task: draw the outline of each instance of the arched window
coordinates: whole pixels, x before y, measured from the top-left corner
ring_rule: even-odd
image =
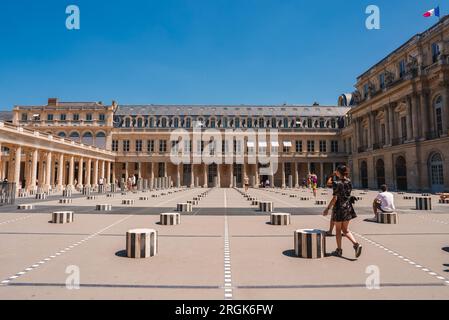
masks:
[[[125,121],[125,126],[126,128],[130,128],[131,126],[131,119],[130,118],[126,118]]]
[[[142,128],[143,126],[143,119],[139,117],[137,120],[137,126],[138,128]]]
[[[271,121],[271,126],[272,128],[276,128],[277,126],[277,119],[276,118],[272,118]]]
[[[240,118],[235,118],[235,128],[240,128]]]
[[[150,128],[154,128],[155,123],[154,122],[154,118],[150,117],[152,118],[149,118],[149,126]]]
[[[80,134],[77,132],[72,132],[69,137],[72,140],[78,142],[80,141]]]
[[[378,188],[380,189],[381,186],[385,184],[386,180],[385,179],[385,165],[383,160],[381,159],[379,159],[376,163],[376,173]]]
[[[260,118],[259,121],[259,127],[261,128],[265,128],[265,123],[264,118]]]
[[[435,119],[436,129],[439,135],[441,135],[443,132],[443,120],[442,116],[443,100],[441,96],[438,96],[435,101],[434,108],[435,108],[434,113],[435,111]]]
[[[444,170],[443,159],[440,153],[435,153],[430,156],[429,161],[429,171],[431,190],[434,192],[442,192],[444,189]]]
[[[59,132],[58,135],[59,137],[64,138],[66,137],[66,133],[64,132]]]
[[[99,148],[105,149],[106,147],[106,136],[104,132],[100,132],[96,134],[95,139],[95,146]]]
[[[174,128],[179,128],[179,118],[174,118]]]
[[[161,121],[161,126],[162,128],[166,128],[167,126],[167,119],[166,118],[162,118]]]
[[[186,128],[191,128],[191,118],[186,118],[185,124]]]
[[[404,157],[401,156],[396,159],[395,167],[396,169],[396,179],[397,189],[401,191],[407,191],[408,187],[407,182],[407,168],[406,161]]]
[[[288,128],[289,126],[289,122],[288,118],[284,118],[283,121],[283,126],[284,128]]]
[[[91,132],[87,132],[83,134],[82,139],[82,143],[88,145],[93,145],[93,136]]]

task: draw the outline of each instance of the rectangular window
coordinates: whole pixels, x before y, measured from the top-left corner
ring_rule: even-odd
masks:
[[[401,134],[402,134],[401,136],[404,140],[407,136],[407,132],[406,117],[401,117]]]
[[[147,143],[147,152],[152,153],[154,153],[154,148],[155,144],[154,140],[148,140]]]
[[[67,117],[66,114],[61,114],[60,117],[60,121],[66,121]]]
[[[118,150],[118,140],[113,140],[112,143],[112,151],[117,152]]]
[[[190,140],[185,140],[184,143],[184,152],[185,154],[190,153],[191,153],[192,145],[192,141]]]
[[[86,114],[86,121],[92,121],[92,117],[93,119],[92,114],[88,113],[90,114]]]
[[[73,121],[79,121],[80,117],[79,114],[73,114]]]
[[[303,145],[302,141],[296,141],[296,152],[298,153],[302,153],[303,151]]]
[[[369,93],[368,84],[365,84],[363,88],[363,94],[365,99],[367,98]]]
[[[53,121],[53,114],[48,114],[47,117],[47,121]]]
[[[21,121],[27,121],[28,119],[28,115],[26,113],[22,113],[21,116]]]
[[[320,152],[323,153],[327,152],[327,144],[325,140],[320,140],[319,144]]]
[[[159,149],[160,153],[164,153],[167,152],[167,141],[165,140],[160,140],[159,143]]]
[[[406,75],[406,64],[405,60],[401,60],[399,63],[399,77],[402,78]]]
[[[331,152],[334,153],[338,153],[339,151],[339,145],[338,141],[334,140],[332,141],[331,142]]]
[[[382,145],[385,145],[386,141],[386,129],[385,124],[382,124],[381,127],[381,139]]]
[[[128,140],[123,140],[123,152],[129,152],[130,148],[129,149],[130,143],[130,141]]]
[[[440,55],[440,49],[438,44],[437,43],[433,43],[435,44],[432,44],[432,61],[433,63],[437,62]]]
[[[441,134],[443,132],[442,121],[442,108],[437,108],[435,109],[436,119],[436,125],[438,133]]]
[[[135,143],[136,152],[142,152],[142,140],[136,140]]]
[[[315,152],[315,141],[310,140],[308,141],[307,142],[307,150],[310,154],[311,153]]]
[[[105,114],[99,114],[99,121],[105,121]]]
[[[385,74],[383,73],[379,75],[379,83],[380,89],[385,89]]]

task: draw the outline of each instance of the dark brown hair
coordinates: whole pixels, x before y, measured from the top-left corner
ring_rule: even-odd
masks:
[[[340,165],[339,167],[338,165],[337,171],[344,177],[348,177],[349,175],[349,168],[345,165]]]

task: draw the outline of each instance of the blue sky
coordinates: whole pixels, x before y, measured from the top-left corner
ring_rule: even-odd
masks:
[[[102,101],[109,104],[113,99],[124,104],[142,103],[185,104],[310,104],[316,101],[322,104],[335,104],[339,94],[352,91],[357,76],[415,34],[424,30],[437,22],[436,18],[424,19],[422,14],[440,3],[427,0],[335,0],[329,1],[269,0],[118,0],[111,1],[85,0],[62,1],[58,0],[3,0],[0,4],[0,110],[8,110],[17,104],[45,104],[48,97],[57,97],[64,101]],[[78,5],[81,11],[81,31],[70,31],[65,28],[65,9],[70,4]],[[367,30],[365,9],[372,3],[381,8],[381,30]],[[442,15],[447,13],[446,7],[441,7]]]

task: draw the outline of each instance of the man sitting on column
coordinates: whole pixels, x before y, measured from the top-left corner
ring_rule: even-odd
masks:
[[[392,193],[388,192],[388,188],[385,184],[381,186],[381,191],[375,199],[373,203],[373,209],[375,216],[373,220],[373,221],[377,221],[378,219],[378,210],[385,213],[391,213],[395,211],[396,209],[394,203],[394,197]]]

